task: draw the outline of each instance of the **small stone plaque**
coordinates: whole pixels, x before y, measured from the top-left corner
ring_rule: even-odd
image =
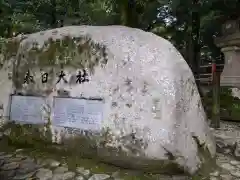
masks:
[[[35,124],[44,124],[43,112],[43,107],[45,102],[43,97],[27,96],[12,95],[10,109],[10,120],[13,121],[24,123]]]
[[[103,101],[99,100],[80,99],[78,98],[65,98],[55,97],[54,101],[53,114],[53,119],[52,124],[56,126],[60,126],[65,127],[81,129],[83,130],[96,131],[100,130],[103,113],[103,108],[104,104]]]

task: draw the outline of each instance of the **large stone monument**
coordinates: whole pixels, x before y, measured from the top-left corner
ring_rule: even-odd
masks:
[[[44,138],[49,131],[51,135],[51,141],[59,143],[68,148],[74,148],[84,154],[96,155],[104,161],[123,166],[162,172],[174,173],[184,171],[192,174],[196,172],[215,155],[215,143],[207,123],[205,114],[192,72],[183,58],[170,42],[151,33],[136,29],[119,26],[70,26],[31,34],[19,41],[19,45],[15,59],[13,71],[13,93],[9,101],[3,100],[4,105],[10,107],[10,120],[20,124],[28,123],[38,125],[39,131]],[[6,99],[9,93],[0,89]],[[11,124],[10,129],[14,129],[14,124]]]

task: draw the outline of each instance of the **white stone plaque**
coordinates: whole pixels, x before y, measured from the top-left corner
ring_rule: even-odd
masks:
[[[74,98],[64,98],[56,97],[54,98],[53,119],[52,124],[58,126],[74,128],[85,130],[96,131],[100,130],[103,113],[103,105],[104,105],[103,101],[99,100],[93,100]]]
[[[43,97],[27,96],[12,95],[10,109],[10,120],[13,121],[24,123],[37,124],[44,124],[43,111],[43,107],[45,102]]]

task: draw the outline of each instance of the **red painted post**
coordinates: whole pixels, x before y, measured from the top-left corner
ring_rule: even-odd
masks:
[[[216,65],[215,61],[213,61],[212,66],[212,76],[216,71]]]

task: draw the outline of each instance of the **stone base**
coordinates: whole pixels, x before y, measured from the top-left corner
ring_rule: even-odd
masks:
[[[158,173],[171,175],[174,174],[184,174],[189,175],[175,162],[174,156],[172,160],[168,159],[164,160],[151,160],[143,157],[135,157],[131,154],[129,155],[120,152],[116,149],[112,149],[104,147],[98,146],[94,144],[94,140],[91,141],[85,137],[78,137],[74,138],[66,139],[60,144],[56,144],[52,143],[50,135],[43,131],[43,127],[38,126],[34,125],[22,125],[11,123],[4,126],[4,134],[10,144],[17,144],[21,146],[34,148],[35,149],[43,148],[51,152],[58,152],[61,154],[70,154],[79,157],[89,158],[93,158],[100,162],[103,162],[124,168],[127,168],[137,170],[141,170],[145,172]],[[214,159],[212,159],[210,154],[203,148],[199,146],[199,157],[203,157],[205,164],[197,173],[201,173],[202,171],[206,171],[204,168],[208,167],[206,170],[212,169],[210,167],[214,167]]]

